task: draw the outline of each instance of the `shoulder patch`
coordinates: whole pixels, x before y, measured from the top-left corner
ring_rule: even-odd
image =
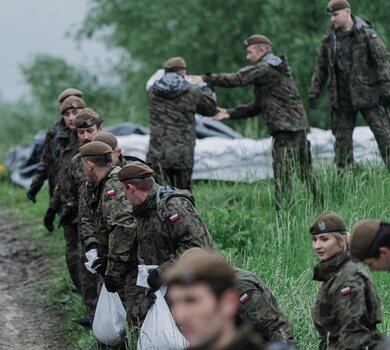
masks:
[[[351,288],[349,287],[345,287],[340,290],[342,291],[340,291],[342,296],[346,296],[350,294],[351,294]]]
[[[375,33],[374,34],[373,33],[371,37],[373,40],[377,40],[379,38],[377,34]]]
[[[245,292],[245,293],[242,294],[239,299],[241,303],[241,304],[245,304],[250,298],[250,295]]]
[[[180,220],[180,215],[176,213],[170,216],[169,217],[170,222],[172,223],[176,222]]]
[[[106,197],[109,198],[110,198],[116,195],[116,191],[114,190],[108,190],[106,193]]]

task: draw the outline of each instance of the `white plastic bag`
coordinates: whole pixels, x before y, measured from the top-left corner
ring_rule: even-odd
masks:
[[[121,342],[126,337],[126,312],[120,299],[118,293],[112,293],[108,292],[104,284],[103,285],[99,297],[93,322],[92,329],[97,340],[106,345],[115,345]]]
[[[166,292],[166,286],[162,286],[159,290],[155,292],[156,298],[155,303],[150,308],[141,328],[140,335],[137,346],[137,350],[177,350],[186,349],[188,346],[188,342],[177,327],[173,319],[172,315],[166,302],[164,296]],[[139,265],[138,269],[139,273],[138,275],[137,284],[145,287],[149,287],[146,281],[148,275],[148,271],[156,266]]]
[[[89,271],[94,274],[96,273],[96,271],[92,266],[96,259],[97,261],[98,257],[98,254],[97,249],[91,249],[85,253],[85,255],[88,261],[84,263],[88,271]]]

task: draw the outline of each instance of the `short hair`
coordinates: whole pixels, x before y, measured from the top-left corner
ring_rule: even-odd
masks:
[[[112,154],[106,154],[108,155],[96,156],[87,156],[82,158],[87,161],[91,161],[95,166],[100,167],[105,167],[109,166],[112,162]]]
[[[372,245],[369,249],[366,255],[366,258],[379,258],[380,254],[379,248],[384,247],[390,248],[390,224],[382,222],[381,221],[378,234]]]
[[[139,190],[144,191],[148,191],[151,189],[155,182],[154,178],[151,176],[148,177],[140,179],[132,179],[123,181],[123,182],[125,185],[130,184],[134,186]]]
[[[255,46],[257,50],[258,50],[263,47],[267,49],[268,52],[272,52],[272,46],[266,43],[261,43],[257,44],[254,44],[250,46]]]

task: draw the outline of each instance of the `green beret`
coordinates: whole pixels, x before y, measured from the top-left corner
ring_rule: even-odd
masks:
[[[139,179],[149,177],[153,174],[153,170],[146,164],[138,161],[134,161],[124,166],[118,173],[118,177],[121,182],[124,182],[128,180]]]
[[[272,46],[272,43],[266,36],[262,35],[256,34],[247,38],[243,43],[245,47],[248,47],[255,44],[267,44],[271,46]]]
[[[351,233],[350,243],[351,255],[356,259],[360,261],[364,260],[377,237],[380,229],[381,222],[378,220],[365,220],[361,221],[354,226]]]
[[[74,96],[69,96],[62,102],[60,106],[60,110],[61,114],[62,114],[68,110],[71,109],[81,109],[85,108],[85,104],[83,100],[81,98]]]
[[[98,134],[93,137],[92,141],[100,141],[105,143],[111,147],[114,151],[118,144],[118,141],[116,137],[111,133],[107,132],[99,132]]]
[[[76,128],[88,128],[96,124],[100,124],[101,122],[100,115],[99,117],[98,113],[93,110],[89,108],[85,108],[77,115],[75,119],[74,124]]]
[[[329,211],[324,213],[317,217],[310,229],[310,234],[314,235],[333,232],[347,232],[346,226],[344,222],[338,214],[332,211]]]
[[[107,144],[100,141],[92,141],[80,147],[79,149],[81,157],[99,157],[106,156],[112,154],[112,148],[108,145]]]
[[[67,88],[59,94],[58,98],[58,102],[61,104],[67,97],[71,96],[75,96],[81,98],[83,94],[82,91],[79,90],[74,88]]]
[[[182,57],[175,57],[168,59],[164,64],[164,69],[167,71],[176,71],[182,69],[187,69],[187,67],[185,61]]]
[[[184,252],[176,263],[164,273],[162,277],[166,284],[178,282],[190,284],[199,281],[211,281],[220,279],[233,281],[235,276],[234,270],[232,268],[221,255],[215,252],[208,252],[200,248],[190,248]]]
[[[328,13],[332,13],[342,9],[348,8],[352,8],[347,0],[330,0],[328,4],[326,9]]]

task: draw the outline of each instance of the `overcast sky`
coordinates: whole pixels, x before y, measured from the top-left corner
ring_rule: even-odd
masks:
[[[95,42],[83,42],[80,51],[77,43],[70,37],[66,37],[66,33],[79,27],[87,11],[88,0],[0,0],[0,41],[1,45],[0,74],[0,96],[5,100],[13,101],[24,94],[28,94],[28,90],[24,83],[19,67],[20,64],[30,62],[37,53],[44,53],[62,57],[69,63],[87,66],[92,69],[96,60],[103,61],[114,54],[107,52],[102,44]]]

